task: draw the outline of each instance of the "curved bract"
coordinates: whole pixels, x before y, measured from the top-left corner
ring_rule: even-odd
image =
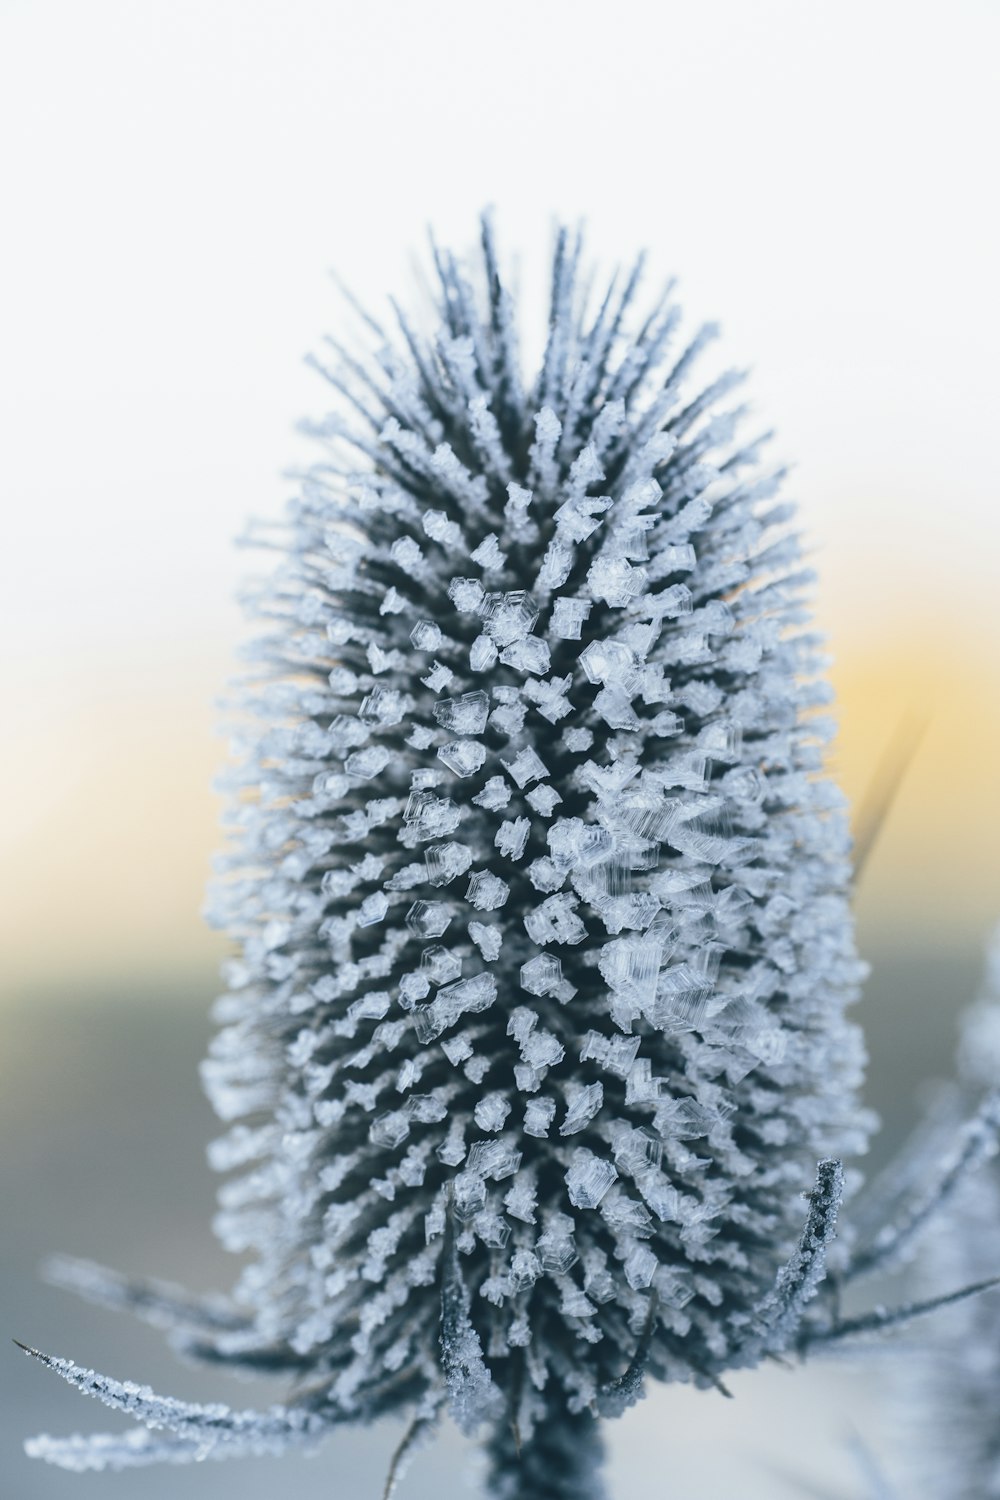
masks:
[[[390,333],[366,317],[362,347],[330,354],[336,412],[313,427],[326,449],[279,527],[265,533],[279,563],[252,603],[265,628],[242,699],[250,717],[231,811],[234,842],[214,916],[240,942],[205,1078],[217,1112],[235,1125],[212,1156],[228,1172],[217,1226],[227,1246],[253,1254],[234,1299],[246,1317],[201,1320],[184,1345],[210,1358],[295,1373],[313,1414],[364,1419],[398,1409],[428,1420],[446,1402],[465,1426],[517,1427],[517,1443],[493,1440],[502,1472],[542,1417],[554,1452],[553,1413],[616,1412],[637,1397],[644,1376],[706,1384],[789,1343],[820,1275],[841,1189],[836,1157],[863,1151],[870,1122],[857,1103],[864,1051],[846,1012],[861,979],[848,906],[848,838],[839,794],[823,773],[826,688],[790,506],[726,403],[735,376],[691,388],[690,370],[711,329],[682,342],[671,296],[636,312],[638,270],[594,299],[580,270],[580,238],[557,236],[547,345],[537,378],[523,382],[513,312],[486,221],[478,265],[436,253],[439,328],[426,335],[400,312]]]

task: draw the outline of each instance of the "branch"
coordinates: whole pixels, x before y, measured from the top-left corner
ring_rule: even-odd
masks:
[[[892,1309],[879,1307],[864,1315],[835,1323],[824,1329],[804,1330],[798,1341],[799,1352],[804,1354],[815,1348],[824,1347],[856,1337],[862,1337],[902,1326],[917,1318],[984,1292],[1000,1285],[1000,1275],[933,1298]]]
[[[870,1272],[887,1270],[902,1259],[963,1180],[996,1152],[1000,1122],[1000,1090],[995,1090],[985,1098],[973,1116],[959,1130],[957,1146],[940,1163],[938,1179],[929,1190],[906,1207],[896,1223],[883,1227],[868,1248],[857,1253],[849,1262],[841,1278],[845,1282]]]
[[[170,1329],[183,1328],[215,1333],[244,1331],[252,1327],[252,1321],[224,1297],[193,1297],[174,1285],[153,1279],[126,1277],[120,1273],[87,1260],[64,1256],[54,1256],[43,1264],[42,1275],[50,1284],[73,1292],[89,1302],[114,1310],[125,1310],[158,1327]]]
[[[45,1435],[29,1441],[28,1454],[73,1469],[135,1466],[166,1458],[177,1463],[210,1456],[219,1458],[252,1454],[278,1453],[295,1444],[313,1444],[331,1428],[330,1420],[301,1407],[273,1407],[264,1412],[251,1410],[233,1411],[221,1404],[202,1405],[159,1395],[146,1386],[121,1382],[14,1340],[18,1347],[73,1386],[115,1410],[124,1412],[149,1429],[162,1429],[176,1437],[156,1440],[151,1433],[120,1436],[99,1434],[92,1438],[54,1439]]]
[[[789,1338],[801,1322],[804,1307],[814,1295],[825,1272],[826,1251],[835,1234],[838,1214],[843,1192],[843,1168],[838,1160],[824,1160],[818,1164],[815,1188],[808,1196],[811,1205],[803,1231],[795,1251],[778,1273],[773,1288],[756,1306],[750,1316],[746,1333],[734,1352],[737,1358],[752,1354],[755,1361],[766,1353],[777,1351],[788,1346]]]

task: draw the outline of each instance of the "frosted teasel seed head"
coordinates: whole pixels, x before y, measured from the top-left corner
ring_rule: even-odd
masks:
[[[394,332],[365,317],[370,350],[332,348],[326,374],[336,409],[311,429],[326,449],[268,542],[282,557],[253,605],[266,627],[243,698],[250,720],[230,812],[234,838],[214,916],[239,944],[204,1080],[218,1113],[234,1127],[211,1151],[227,1181],[217,1223],[226,1246],[252,1257],[224,1313],[160,1289],[145,1299],[203,1357],[290,1376],[310,1393],[277,1414],[231,1413],[208,1426],[150,1405],[127,1409],[171,1436],[73,1447],[46,1438],[44,1456],[73,1465],[187,1458],[200,1437],[215,1456],[311,1438],[325,1424],[409,1412],[417,1433],[446,1406],[466,1428],[488,1424],[495,1495],[565,1482],[567,1494],[597,1493],[595,1415],[623,1411],[649,1378],[706,1385],[791,1343],[820,1278],[842,1188],[838,1157],[863,1151],[871,1123],[857,1103],[864,1049],[845,1013],[861,981],[848,903],[849,845],[840,796],[823,772],[825,686],[792,509],[727,401],[735,376],[692,389],[689,372],[712,329],[681,343],[671,294],[637,314],[639,268],[591,300],[578,236],[557,235],[548,338],[538,376],[524,384],[514,314],[486,219],[478,265],[436,251],[439,326],[428,334],[398,310]],[[123,1283],[87,1267],[65,1278],[106,1301],[129,1300]]]

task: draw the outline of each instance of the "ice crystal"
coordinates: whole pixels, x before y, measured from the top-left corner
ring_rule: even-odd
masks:
[[[243,696],[248,715],[231,811],[234,838],[214,917],[239,945],[203,1079],[228,1130],[212,1157],[228,1173],[217,1224],[225,1245],[250,1257],[231,1305],[187,1303],[93,1270],[63,1273],[89,1295],[169,1321],[188,1354],[290,1377],[308,1393],[275,1415],[173,1407],[148,1394],[124,1404],[114,1382],[53,1362],[65,1376],[159,1431],[156,1437],[38,1442],[40,1455],[74,1467],[193,1458],[312,1440],[325,1425],[405,1411],[421,1429],[447,1407],[466,1427],[487,1423],[494,1495],[600,1494],[594,1410],[613,1415],[638,1397],[647,1378],[707,1385],[794,1344],[822,1274],[842,1188],[838,1158],[863,1151],[871,1124],[858,1102],[864,1049],[845,1013],[861,981],[849,910],[849,843],[839,795],[825,776],[821,641],[810,630],[792,509],[725,402],[734,377],[692,389],[690,370],[711,329],[681,345],[670,291],[636,317],[639,267],[592,302],[578,236],[557,235],[548,338],[538,375],[527,385],[518,360],[515,311],[485,220],[479,268],[436,251],[438,326],[429,334],[399,311],[395,333],[366,318],[374,348],[322,364],[338,405],[314,430],[327,449],[286,514],[279,567],[254,604],[267,629]]]

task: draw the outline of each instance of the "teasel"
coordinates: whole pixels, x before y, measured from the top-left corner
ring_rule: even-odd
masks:
[[[59,1262],[54,1279],[167,1325],[182,1353],[294,1381],[295,1397],[267,1413],[177,1403],[40,1354],[59,1373],[142,1423],[129,1437],[32,1440],[36,1455],[75,1469],[226,1456],[315,1442],[335,1425],[399,1413],[409,1424],[391,1473],[444,1412],[486,1439],[493,1496],[601,1495],[599,1418],[623,1412],[653,1379],[722,1387],[726,1372],[842,1336],[833,1300],[815,1302],[843,1188],[842,1158],[863,1153],[873,1122],[858,1102],[865,1052],[848,1011],[863,976],[852,932],[850,844],[841,796],[824,772],[829,692],[806,601],[811,582],[779,471],[761,466],[762,436],[745,441],[731,373],[693,389],[689,377],[713,327],[682,343],[671,288],[637,314],[642,261],[593,299],[578,234],[557,233],[547,340],[537,377],[523,381],[514,310],[487,215],[475,266],[435,249],[437,331],[393,306],[394,330],[359,312],[363,339],[317,360],[337,409],[310,429],[324,450],[281,523],[254,534],[279,560],[250,603],[265,627],[239,698],[246,717],[230,817],[234,836],[213,914],[238,945],[204,1078],[216,1110],[233,1128],[211,1148],[212,1165],[229,1174],[216,1227],[227,1247],[252,1256],[230,1300],[205,1302],[80,1263]]]

